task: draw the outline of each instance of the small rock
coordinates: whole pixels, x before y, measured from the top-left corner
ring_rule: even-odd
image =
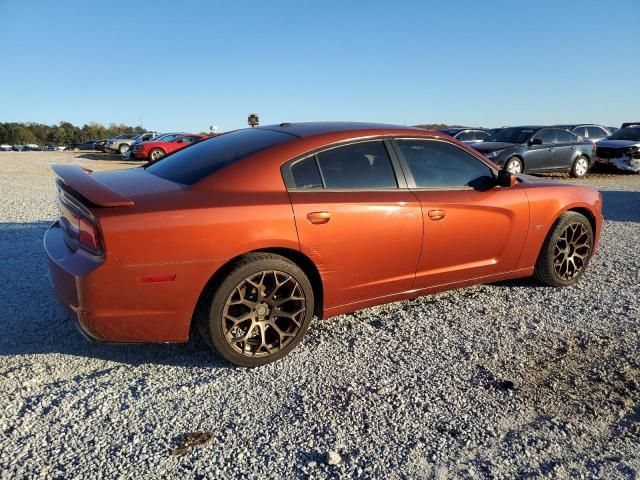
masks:
[[[309,461],[311,462],[308,462],[307,466],[310,468],[315,468],[317,464],[317,462],[313,461]]]
[[[337,465],[342,461],[341,457],[337,452],[333,451],[329,451],[327,454],[327,464],[332,465]]]

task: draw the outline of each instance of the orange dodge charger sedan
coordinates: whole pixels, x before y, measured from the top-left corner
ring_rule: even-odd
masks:
[[[324,318],[380,304],[474,284],[534,275],[544,283],[555,286],[570,286],[582,275],[598,244],[602,223],[600,194],[593,189],[557,183],[501,170],[483,156],[450,137],[409,127],[358,123],[284,123],[279,125],[239,130],[197,143],[144,167],[96,173],[73,166],[54,166],[61,216],[47,231],[44,242],[49,261],[51,282],[62,305],[67,308],[82,331],[93,340],[119,342],[186,342],[194,325],[226,360],[242,366],[258,366],[284,356],[300,342],[313,316]]]

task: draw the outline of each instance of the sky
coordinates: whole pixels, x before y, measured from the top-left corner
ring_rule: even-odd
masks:
[[[640,0],[445,1],[256,1],[146,1],[0,0],[0,121],[84,124],[90,122],[142,125],[153,131],[207,131],[212,124],[223,131],[247,126],[247,114],[259,113],[261,124],[303,121],[334,120],[370,121],[401,124],[442,123],[490,127],[507,125],[591,122],[614,126],[640,118]]]

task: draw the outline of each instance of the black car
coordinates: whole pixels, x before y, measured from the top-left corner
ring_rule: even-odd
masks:
[[[104,139],[102,140],[96,141],[94,145],[94,149],[102,152],[106,152],[106,144],[108,140],[109,139]]]
[[[596,161],[600,163],[606,163],[615,165],[619,169],[636,172],[640,172],[640,124],[623,128],[619,130],[614,134],[606,139],[599,142],[596,147]]]
[[[67,150],[77,151],[80,150],[95,150],[95,146],[96,142],[95,140],[90,140],[79,144],[75,143],[69,145],[64,149]]]
[[[437,130],[438,133],[443,133],[452,137],[458,140],[466,143],[481,142],[490,136],[490,133],[483,129],[475,128],[449,128],[445,129]]]
[[[472,147],[513,174],[547,172],[568,172],[575,177],[582,177],[586,175],[594,160],[595,152],[595,145],[588,141],[565,129],[555,127],[537,126],[521,126],[504,128],[494,134],[482,143],[472,144]]]

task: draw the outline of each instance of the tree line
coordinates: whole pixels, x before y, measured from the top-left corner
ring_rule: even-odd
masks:
[[[127,125],[113,123],[108,126],[93,122],[86,124],[80,127],[64,121],[54,125],[49,125],[37,123],[20,123],[14,122],[0,123],[0,144],[36,144],[42,146],[47,144],[58,145],[68,145],[74,143],[81,143],[85,141],[107,139],[122,133],[142,133],[146,131],[143,127],[139,126],[132,127]]]

